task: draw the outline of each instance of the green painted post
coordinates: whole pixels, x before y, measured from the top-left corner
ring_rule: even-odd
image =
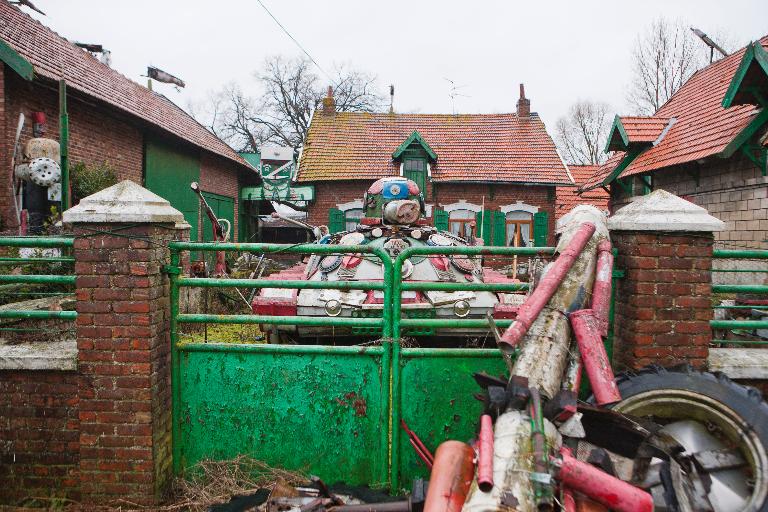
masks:
[[[69,126],[66,95],[67,97],[67,88],[65,79],[59,80],[59,123],[60,145],[61,185],[61,208],[62,212],[70,208],[69,185],[69,162],[68,153],[69,131]]]
[[[382,380],[382,410],[385,411],[384,420],[381,430],[381,466],[379,469],[379,484],[386,485],[389,481],[391,454],[390,450],[391,444],[391,416],[392,406],[391,402],[392,392],[392,356],[393,344],[392,340],[385,338],[382,343],[383,352],[382,357],[381,382]]]
[[[169,323],[170,332],[171,366],[172,410],[172,455],[173,473],[176,475],[180,474],[181,467],[180,406],[181,395],[180,384],[180,366],[178,346],[178,334],[179,294],[178,277],[180,270],[180,251],[171,248],[170,253],[169,276],[171,309]]]

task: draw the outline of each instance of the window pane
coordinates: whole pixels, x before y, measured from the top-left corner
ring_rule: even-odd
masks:
[[[532,214],[525,211],[516,210],[506,213],[506,220],[528,220],[528,221],[532,220]]]
[[[422,159],[406,159],[404,163],[404,169],[411,171],[419,171],[426,170],[426,162]]]
[[[345,231],[352,231],[356,229],[360,219],[363,217],[363,209],[352,209],[344,211],[345,217]]]
[[[522,223],[521,226],[521,246],[527,247],[531,246],[531,225],[528,223]]]
[[[448,217],[452,220],[470,220],[470,221],[475,219],[475,213],[469,210],[465,209],[458,209],[450,212]]]

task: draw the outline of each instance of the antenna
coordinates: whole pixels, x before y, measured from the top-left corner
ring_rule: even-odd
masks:
[[[457,90],[468,86],[466,84],[457,86],[453,80],[444,77],[444,80],[448,81],[451,85],[449,96],[451,98],[452,110],[453,114],[456,115],[455,102],[455,97],[471,97],[468,95],[459,93]]]
[[[716,50],[724,57],[728,56],[728,52],[727,52],[721,47],[716,43],[702,31],[696,28],[691,27],[691,31],[705,43],[710,49],[710,63],[712,63],[714,58],[714,50]]]
[[[393,107],[393,103],[394,99],[395,89],[393,84],[390,84],[389,88],[390,90],[390,104],[389,113],[393,113],[394,112]]]

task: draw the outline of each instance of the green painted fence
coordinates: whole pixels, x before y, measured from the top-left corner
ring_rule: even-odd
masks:
[[[385,252],[365,246],[241,244],[172,242],[170,268],[172,309],[171,322],[172,354],[174,469],[180,474],[207,458],[225,460],[246,453],[275,466],[309,472],[331,482],[363,483],[398,488],[409,485],[411,478],[426,475],[426,468],[417,460],[399,426],[402,417],[433,451],[443,439],[472,439],[482,405],[471,396],[479,390],[471,375],[480,371],[503,377],[507,369],[498,349],[400,348],[400,328],[487,326],[486,320],[415,318],[401,318],[399,293],[404,290],[421,289],[525,290],[527,285],[460,283],[403,283],[398,277],[404,259],[413,254],[523,255],[552,254],[553,248],[466,247],[409,249],[393,262]],[[323,253],[368,253],[384,262],[384,281],[327,282],[259,280],[259,287],[362,289],[384,290],[382,318],[302,317],[178,314],[179,287],[254,287],[255,281],[180,277],[180,251],[217,251]],[[382,329],[384,341],[379,346],[363,347],[204,344],[178,342],[179,323],[244,323],[326,325]],[[498,327],[509,325],[510,320],[498,320]]]

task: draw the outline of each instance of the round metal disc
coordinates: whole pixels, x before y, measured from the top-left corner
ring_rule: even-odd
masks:
[[[434,234],[429,237],[428,243],[431,245],[440,246],[450,246],[454,245],[454,242],[446,236],[439,234]]]
[[[331,255],[323,257],[319,264],[320,271],[327,273],[332,271],[339,267],[342,261],[341,256],[337,255]]]
[[[451,262],[458,270],[467,274],[472,273],[475,269],[475,264],[473,260],[465,256],[457,255],[453,255],[449,257]]]
[[[339,245],[360,245],[365,239],[365,234],[358,232],[353,232],[345,235],[339,240]]]

